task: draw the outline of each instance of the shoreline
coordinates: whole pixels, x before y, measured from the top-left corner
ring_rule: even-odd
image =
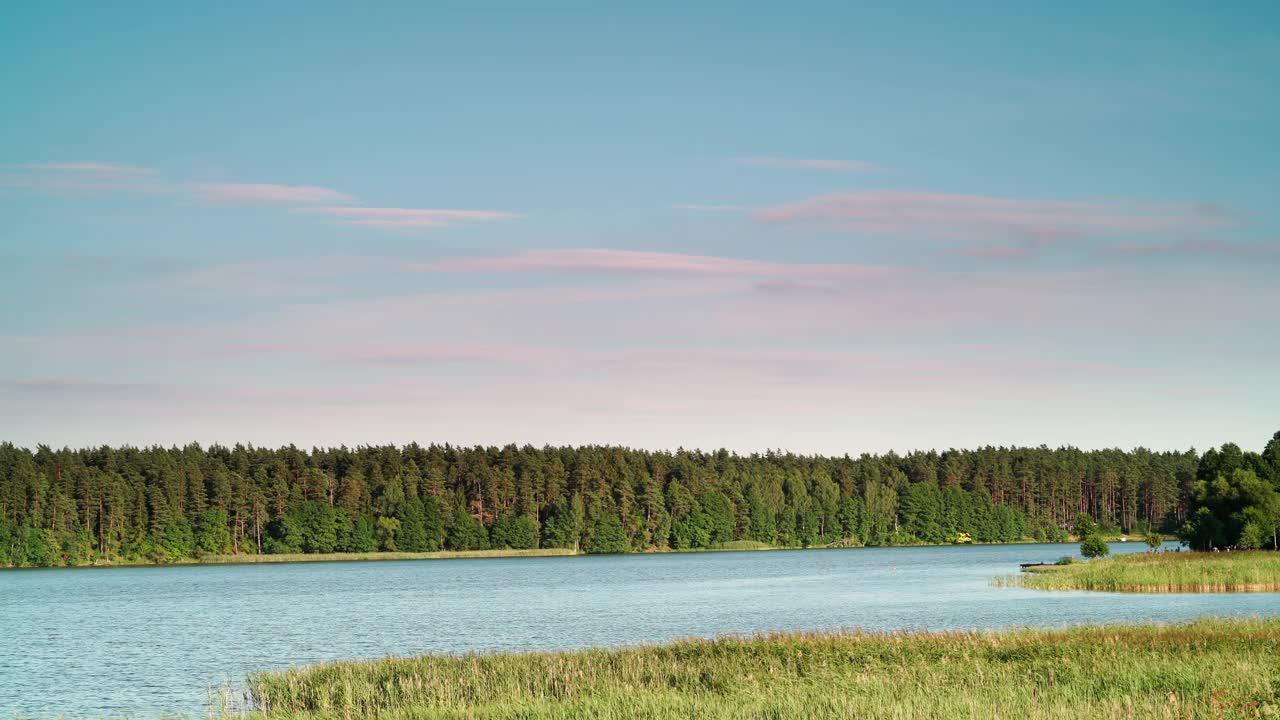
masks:
[[[170,562],[155,562],[146,560],[24,567],[0,566],[0,571],[73,570],[127,568],[152,568],[233,565],[263,565],[331,562],[360,562],[526,558],[594,556],[598,557],[644,555],[785,551],[980,547],[1026,545],[1069,545],[1073,543],[1055,543],[1025,540],[1013,542],[977,542],[965,543],[877,545],[838,545],[799,547],[772,546],[759,544],[737,547],[732,546],[688,549],[654,548],[623,553],[593,555],[582,551],[564,548],[508,549],[456,551],[410,552],[382,551],[367,553],[313,553],[210,555],[199,558],[187,558]]]

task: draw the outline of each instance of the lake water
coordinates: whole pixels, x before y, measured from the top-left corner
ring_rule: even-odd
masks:
[[[1280,597],[1274,594],[1148,595],[1037,591],[990,587],[990,578],[1017,572],[1019,562],[1050,561],[1078,551],[1076,545],[1015,545],[424,561],[0,571],[0,715],[95,717],[115,715],[204,714],[208,687],[242,679],[248,671],[335,659],[499,649],[520,650],[637,644],[688,636],[768,630],[855,627],[871,629],[969,629],[1147,620],[1174,621],[1205,615],[1280,614]],[[1116,553],[1145,550],[1139,543],[1112,544]]]

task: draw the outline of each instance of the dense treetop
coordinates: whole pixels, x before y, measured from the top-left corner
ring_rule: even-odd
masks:
[[[617,447],[458,447],[447,445],[313,449],[236,447],[26,449],[0,443],[0,567],[137,561],[164,562],[207,554],[413,551],[556,547],[604,553],[657,549],[709,548],[740,540],[791,547],[1018,541],[1025,538],[1064,540],[1082,512],[1106,530],[1137,535],[1152,530],[1179,532],[1195,547],[1272,546],[1280,519],[1280,439],[1278,432],[1262,453],[1245,452],[1232,443],[1206,453],[989,447],[973,450],[834,457],[694,451],[654,452]]]

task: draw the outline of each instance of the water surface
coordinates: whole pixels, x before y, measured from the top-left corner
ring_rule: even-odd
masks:
[[[1208,615],[1280,614],[1280,597],[1274,594],[1120,594],[1040,591],[990,587],[990,578],[1016,572],[1019,562],[1050,561],[1078,551],[1076,545],[1017,545],[534,558],[0,571],[0,716],[61,714],[69,718],[175,713],[204,714],[209,687],[240,680],[250,670],[336,659],[479,650],[531,650],[657,642],[685,636],[770,630],[857,627],[872,629],[970,629],[1148,620],[1173,621]],[[1145,545],[1112,544],[1115,552],[1145,551]]]

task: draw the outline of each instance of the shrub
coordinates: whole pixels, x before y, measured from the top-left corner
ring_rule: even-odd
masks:
[[[1081,553],[1085,558],[1093,558],[1104,557],[1110,554],[1110,549],[1108,544],[1104,541],[1100,535],[1094,534],[1085,538],[1080,547]]]

